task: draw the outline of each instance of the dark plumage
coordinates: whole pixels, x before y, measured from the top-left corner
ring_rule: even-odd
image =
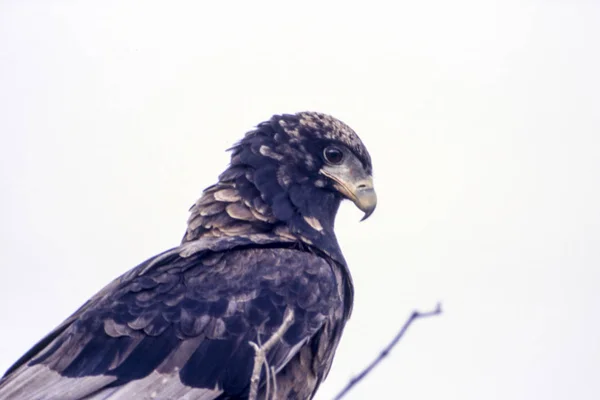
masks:
[[[351,313],[353,294],[351,278],[334,233],[334,219],[342,198],[350,198],[368,217],[375,207],[376,199],[372,184],[372,167],[368,152],[356,134],[342,122],[323,114],[308,112],[292,115],[275,116],[259,125],[232,148],[231,164],[220,176],[216,184],[207,188],[192,208],[187,230],[180,246],[153,257],[110,283],[14,364],[0,382],[0,399],[242,399],[248,397],[255,352],[250,343],[264,344],[282,324],[285,313],[293,313],[293,323],[267,353],[267,364],[276,371],[277,398],[310,399],[329,370],[345,324]],[[258,398],[266,398],[266,378],[264,368],[258,388]]]

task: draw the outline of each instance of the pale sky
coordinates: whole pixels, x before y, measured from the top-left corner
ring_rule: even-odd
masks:
[[[600,399],[600,22],[600,2],[556,0],[531,1],[289,2],[22,1],[0,0],[0,271],[0,367],[2,371],[109,281],[149,257],[180,243],[190,206],[226,165],[229,157],[225,151],[247,131],[273,114],[312,110],[333,114],[355,129],[372,153],[379,204],[371,219],[359,224],[360,212],[349,203],[342,207],[335,226],[354,279],[356,295],[353,317],[348,324],[332,370],[316,399],[329,400],[393,337],[413,309],[429,310],[442,301],[444,315],[417,322],[387,359],[349,395],[347,399]]]

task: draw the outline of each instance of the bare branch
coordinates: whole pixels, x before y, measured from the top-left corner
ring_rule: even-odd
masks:
[[[442,313],[441,304],[438,303],[436,309],[428,312],[424,312],[414,311],[391,342],[384,348],[377,358],[373,361],[359,374],[350,380],[350,382],[343,388],[333,400],[340,400],[359,382],[368,374],[386,357],[403,336],[409,327],[416,319],[434,316]]]
[[[250,382],[251,384],[248,400],[256,400],[257,398],[259,381],[263,365],[266,367],[266,377],[267,381],[271,380],[275,383],[275,370],[270,368],[266,360],[267,353],[283,336],[294,321],[294,311],[287,308],[282,324],[274,334],[261,346],[260,346],[253,342],[248,342],[255,349],[255,354],[253,370]],[[274,389],[276,391],[276,385]]]
[[[265,372],[266,374],[265,378],[266,384],[265,399],[267,400],[271,398],[271,381],[272,383],[271,374],[271,369],[268,364],[268,363],[265,359],[263,364],[265,368]],[[276,399],[275,394],[273,394],[273,399]]]
[[[272,399],[277,400],[277,384],[275,367],[271,367],[271,373],[273,388],[273,395]],[[267,398],[268,400],[268,397]]]

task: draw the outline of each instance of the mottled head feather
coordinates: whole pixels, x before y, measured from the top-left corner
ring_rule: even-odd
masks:
[[[329,115],[323,113],[306,111],[291,115],[287,114],[274,116],[272,120],[274,120],[291,136],[300,139],[304,138],[309,139],[313,138],[324,139],[340,142],[347,147],[364,163],[367,170],[371,173],[372,167],[371,158],[365,146],[355,131],[343,122]]]

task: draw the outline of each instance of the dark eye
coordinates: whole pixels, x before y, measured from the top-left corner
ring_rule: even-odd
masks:
[[[332,164],[339,164],[343,161],[344,155],[344,153],[339,148],[332,146],[328,146],[330,147],[326,147],[323,154],[326,161]]]

